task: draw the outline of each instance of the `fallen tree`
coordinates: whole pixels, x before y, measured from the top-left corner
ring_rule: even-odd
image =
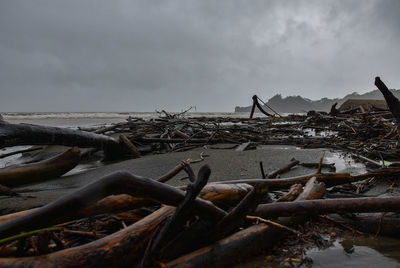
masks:
[[[55,145],[76,146],[82,148],[97,148],[103,150],[107,159],[121,158],[124,154],[123,147],[116,139],[105,135],[97,134],[84,131],[56,127],[25,124],[12,124],[2,120],[0,120],[0,149],[6,147],[25,145]]]
[[[293,202],[282,202],[271,204],[263,204],[257,207],[255,214],[256,216],[268,218],[274,217],[298,215],[316,215],[334,213],[348,213],[357,212],[361,213],[370,212],[396,212],[400,211],[400,197],[378,198],[380,197],[369,197],[367,198],[345,198],[331,199],[317,200]]]
[[[272,247],[287,231],[279,225],[261,223],[246,228],[240,231],[218,241],[208,246],[204,247],[164,264],[164,267],[204,267],[208,266],[219,267],[226,267],[248,257],[259,254]],[[311,178],[306,185],[301,197],[299,199],[304,200],[321,198],[325,191],[325,184],[316,182],[315,178]],[[286,224],[292,222],[299,223],[305,219],[292,217],[281,220]]]
[[[149,179],[148,179],[125,172],[119,171],[111,174],[69,195],[63,197],[40,208],[26,215],[0,225],[0,237],[9,236],[17,233],[21,231],[26,231],[47,226],[69,220],[75,216],[76,211],[82,209],[111,194],[124,194],[128,193],[136,197],[142,197],[154,200],[164,204],[177,206],[184,198],[185,192],[174,187]],[[207,218],[221,218],[226,215],[226,212],[211,203],[199,198],[194,201],[194,209],[201,215]],[[208,169],[207,165],[202,168]]]
[[[7,186],[13,186],[30,183],[37,182],[61,176],[67,172],[72,169],[79,163],[80,159],[80,151],[78,147],[74,147],[59,155],[49,159],[35,163],[26,164],[22,165],[15,165],[0,169],[0,184]]]
[[[360,181],[368,178],[377,177],[390,177],[400,174],[400,167],[394,167],[392,168],[384,168],[368,172],[363,174],[357,175],[352,175],[349,173],[315,173],[287,178],[273,179],[268,180],[264,179],[249,179],[237,180],[221,181],[216,183],[230,184],[233,183],[246,183],[252,185],[262,182],[266,182],[270,190],[275,190],[288,188],[294,184],[305,184],[310,178],[315,177],[319,181],[325,183],[327,187],[331,187],[337,185],[354,182]]]
[[[3,267],[102,267],[119,267],[123,264],[132,264],[140,260],[145,249],[154,232],[159,225],[161,223],[174,213],[175,208],[166,206],[161,208],[137,222],[128,227],[117,232],[95,241],[81,246],[63,250],[50,254],[35,257],[19,258],[0,258],[0,266]],[[242,185],[239,189],[230,185],[211,185],[213,186],[204,188],[202,197],[211,202],[219,202],[219,205],[223,206],[234,201],[239,201],[252,187]],[[214,191],[222,186],[222,190],[218,193]],[[194,200],[194,204],[199,203],[198,198]]]

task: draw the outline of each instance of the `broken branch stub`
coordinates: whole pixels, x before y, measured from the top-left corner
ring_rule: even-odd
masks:
[[[400,102],[380,79],[380,77],[376,77],[375,79],[375,83],[376,87],[380,90],[383,95],[390,110],[395,119],[399,124],[400,120]]]

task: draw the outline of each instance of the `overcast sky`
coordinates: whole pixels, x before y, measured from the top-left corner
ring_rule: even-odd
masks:
[[[176,112],[195,104],[198,111],[233,111],[235,105],[246,106],[251,104],[251,95],[258,94],[264,101],[278,93],[284,96],[299,95],[312,99],[324,97],[341,97],[354,91],[362,93],[374,89],[374,76],[379,75],[390,88],[400,88],[400,0],[310,1],[220,1],[194,0],[142,1],[26,0],[0,0],[0,111],[153,111],[158,108]]]

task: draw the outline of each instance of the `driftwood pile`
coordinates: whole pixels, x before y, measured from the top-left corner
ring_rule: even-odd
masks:
[[[354,198],[357,194],[343,198],[320,199],[327,195],[326,188],[358,181],[367,182],[374,178],[394,177],[400,175],[400,168],[388,168],[375,170],[361,175],[354,176],[347,173],[316,173],[305,176],[288,178],[248,180],[244,183],[239,181],[229,181],[207,184],[211,170],[205,164],[196,176],[188,163],[183,162],[168,173],[156,180],[148,179],[125,172],[115,172],[71,194],[61,198],[43,207],[0,217],[0,267],[117,267],[126,266],[149,267],[198,267],[206,265],[228,265],[271,248],[278,239],[290,234],[303,235],[292,228],[307,220],[307,216],[313,216],[337,213],[345,215],[355,212],[398,212],[400,208],[400,197],[381,198],[377,197],[362,197]],[[176,188],[163,183],[182,170],[186,170],[191,181],[186,187]],[[392,217],[390,226],[382,219],[372,218],[379,225],[382,234],[398,232],[398,219]],[[273,202],[269,199],[279,190],[291,188],[286,194]]]
[[[81,158],[80,148],[95,148],[90,152],[103,151],[103,160],[112,160],[149,154],[188,150],[202,146],[216,147],[221,143],[232,143],[238,151],[265,144],[290,144],[306,147],[327,147],[343,149],[373,164],[374,168],[365,174],[353,175],[346,173],[322,173],[323,168],[333,168],[321,158],[314,173],[297,177],[275,178],[301,163],[295,160],[275,172],[266,175],[260,162],[262,179],[223,181],[216,183],[207,183],[212,170],[205,164],[196,175],[187,160],[157,179],[148,179],[126,172],[114,172],[73,193],[39,208],[0,216],[0,267],[182,267],[227,266],[270,249],[282,238],[289,235],[305,236],[297,227],[313,217],[336,213],[323,218],[350,229],[387,235],[399,235],[400,219],[389,214],[366,216],[362,213],[400,212],[400,197],[373,197],[362,194],[376,181],[386,178],[395,178],[400,175],[400,168],[386,160],[395,161],[399,159],[397,120],[396,102],[378,77],[375,82],[386,98],[390,111],[367,111],[356,110],[340,113],[333,107],[330,114],[311,112],[307,115],[296,115],[253,119],[235,118],[185,118],[184,114],[172,115],[163,111],[165,117],[151,120],[130,118],[125,122],[94,129],[75,130],[22,124],[10,124],[0,118],[0,148],[18,145],[63,145],[73,147],[66,152],[49,160],[0,169],[0,190],[3,194],[18,195],[8,187],[60,176],[78,164]],[[165,183],[181,171],[186,172],[190,182],[186,187],[173,187]],[[259,106],[257,98],[253,97],[255,106]]]

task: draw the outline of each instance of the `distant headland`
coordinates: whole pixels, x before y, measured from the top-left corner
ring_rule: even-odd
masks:
[[[312,100],[298,96],[290,96],[284,97],[280,94],[275,95],[266,102],[267,105],[271,107],[275,110],[280,113],[299,113],[306,112],[311,110],[324,111],[329,112],[333,104],[337,102],[338,103],[338,107],[348,99],[373,99],[382,100],[384,99],[381,93],[377,90],[374,90],[363,94],[359,94],[355,92],[349,94],[342,98],[333,98],[335,99],[324,98],[317,100]],[[250,112],[251,106],[244,107],[236,106],[235,108],[235,112]],[[392,89],[393,94],[400,99],[400,89]],[[251,96],[249,96],[249,101],[251,101]]]

